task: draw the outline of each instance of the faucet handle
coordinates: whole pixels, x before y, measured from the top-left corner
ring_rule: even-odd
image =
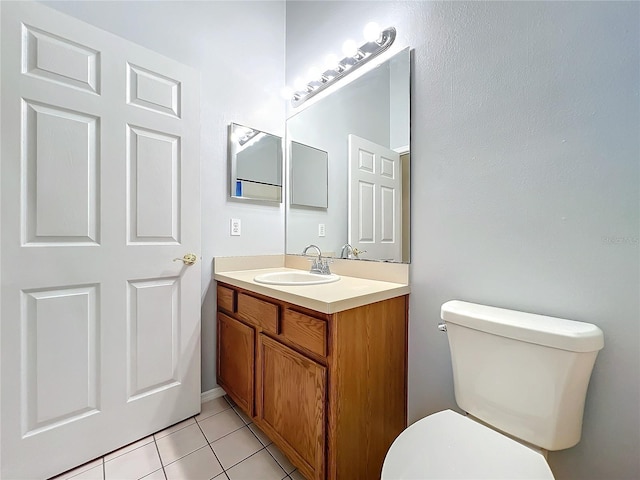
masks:
[[[357,248],[353,248],[352,251],[354,256],[357,258],[359,257],[359,255],[367,252],[367,250],[360,250]]]
[[[334,261],[331,259],[324,258],[321,263],[320,265],[320,269],[323,274],[330,275],[331,273],[330,268],[330,264]]]
[[[306,260],[310,262],[311,262],[310,272],[313,273],[322,273],[322,261],[319,261],[317,257],[313,258],[310,258]]]

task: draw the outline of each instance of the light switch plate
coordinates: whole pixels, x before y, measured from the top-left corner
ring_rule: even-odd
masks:
[[[232,218],[230,222],[230,235],[233,236],[240,236],[241,234],[241,220],[239,219],[234,219]]]
[[[318,236],[321,237],[325,237],[326,233],[325,224],[318,224]]]

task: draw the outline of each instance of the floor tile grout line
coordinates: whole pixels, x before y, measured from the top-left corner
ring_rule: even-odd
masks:
[[[204,420],[204,419],[209,417],[209,416],[214,415],[223,411],[233,408],[225,399],[225,404],[228,406],[217,412],[215,412],[208,416],[208,417],[202,418],[199,420]],[[196,421],[198,421],[197,417],[201,415],[202,415],[202,410],[201,412],[197,414],[192,417]],[[214,400],[210,400],[209,402],[205,402],[208,403]]]
[[[153,435],[155,440],[157,434],[169,429],[184,422],[189,420],[189,418],[194,420],[194,424],[196,421],[194,416],[193,416],[169,426],[164,429],[154,433]],[[178,432],[192,425],[193,425],[193,423],[191,423],[164,435],[161,437],[157,437],[161,439]]]
[[[196,419],[196,424],[205,438],[209,447],[217,461],[220,466],[225,474],[226,477],[226,475],[224,467],[221,462],[212,446],[212,442],[209,442],[207,437]]]
[[[232,469],[233,468],[247,460],[253,456],[257,454],[261,451],[266,449],[266,447],[262,446],[264,447],[251,454],[242,460],[229,467],[229,468],[224,470],[225,473]]]
[[[244,426],[219,438],[213,442],[207,442],[207,444],[165,465],[160,454],[157,444],[156,447],[160,459],[165,480],[168,480],[165,469],[166,466],[176,462],[197,451],[208,446],[214,455],[214,456],[220,465],[225,476],[229,479],[227,472],[231,469],[242,463],[263,450],[267,450],[267,453],[282,470],[285,474],[281,480],[291,479],[290,474],[267,447],[275,444],[271,443],[265,446],[257,437],[255,433],[249,427],[249,430],[257,440],[261,447],[256,451],[241,460],[226,468],[225,468],[215,452],[212,443],[230,435],[249,425],[244,425]],[[198,426],[206,440],[206,436],[199,425]],[[106,480],[106,471],[104,477]]]
[[[278,449],[277,445],[276,445],[272,442],[268,445],[264,445],[253,430],[248,426],[250,425],[246,425],[254,436],[255,436],[260,444],[263,445],[263,448],[266,449],[269,454],[274,460],[282,469],[286,474],[286,476],[289,476],[289,472],[286,471],[284,467],[275,457],[268,448],[269,446],[274,445]],[[255,425],[254,423],[251,424]],[[260,427],[255,426],[258,428]]]
[[[187,426],[190,427],[193,425],[197,425],[199,429],[202,434],[205,441],[205,444],[195,448],[195,449],[176,458],[167,463],[166,465],[172,464],[179,460],[180,460],[193,453],[205,447],[210,443],[202,430],[200,426],[197,422],[193,422],[195,423]],[[159,448],[156,442],[156,447],[160,456],[161,463],[164,468],[165,464],[159,451]],[[159,438],[162,440],[170,435]],[[172,432],[175,433],[177,432]]]
[[[266,447],[264,447],[277,464],[281,467],[284,472],[285,472],[286,476],[289,476],[290,472],[286,472],[285,468],[271,452],[268,448],[268,446],[265,446]],[[275,448],[279,448],[274,444],[273,443],[269,445],[273,445],[277,447]],[[284,453],[281,454],[284,455]]]
[[[202,413],[199,414],[193,417],[196,422],[202,421],[207,419],[211,417],[212,416],[222,413],[228,410],[233,410],[233,407],[228,407],[223,409],[219,411],[215,411],[205,417],[199,418],[201,419],[196,418],[202,415]]]
[[[246,460],[257,453],[261,450],[267,448],[258,440],[259,445],[260,444],[261,448],[255,452],[249,455],[243,459],[230,466],[229,468],[225,468],[221,461],[218,459],[219,462],[222,467],[224,472],[225,472]],[[213,441],[209,444],[214,454],[215,455],[217,459],[218,457],[212,445]],[[237,432],[243,428],[248,427],[247,425],[244,426],[239,429],[232,432],[231,433]],[[231,434],[229,434],[224,436],[226,437]],[[225,437],[220,437],[221,438],[217,440],[219,440]]]
[[[255,432],[251,429],[249,425],[255,425],[257,429],[258,428],[260,428],[252,422],[251,424],[246,425],[246,426],[261,444],[266,448],[269,445],[265,445]],[[268,444],[271,445],[271,444],[272,443]]]
[[[162,457],[159,451],[159,448],[156,441],[155,434],[153,434],[153,440],[158,456],[165,480],[167,480],[167,477],[166,472],[164,468],[164,463],[162,459]]]
[[[209,441],[205,434],[205,438],[209,444],[211,444],[234,433],[240,430],[245,427],[247,427],[247,425],[244,425],[240,427],[232,431],[231,431],[220,437],[215,439],[216,440]]]
[[[229,403],[231,408],[245,424],[242,428],[247,427],[248,429],[262,447],[262,448],[247,457],[239,462],[229,467],[229,469],[234,467],[240,463],[241,463],[262,450],[266,450],[267,452],[273,459],[276,463],[285,473],[283,479],[289,476],[285,469],[283,467],[271,453],[263,443],[258,437],[254,431],[248,426],[255,423],[252,422],[247,424],[244,420],[238,413],[234,405],[231,405],[225,395],[224,399]],[[223,470],[226,474],[227,469]],[[241,429],[235,430],[237,431]],[[215,456],[215,450],[214,453]],[[235,432],[230,432],[233,433]],[[226,434],[229,435],[231,434]],[[223,438],[225,437],[220,437]],[[213,451],[213,446],[212,449]],[[223,468],[224,469],[224,465]]]
[[[108,460],[105,457],[112,454],[144,439],[144,437],[109,453],[90,461],[94,461],[99,458],[101,460],[102,474],[103,480],[106,480],[106,463],[122,456],[133,452],[148,445],[153,442],[159,457],[165,480],[167,480],[164,461],[162,459],[157,442],[156,435],[161,432],[173,426],[188,420],[187,418],[183,420],[151,434],[147,436],[152,438],[150,441],[133,449],[113,457]],[[211,445],[214,442],[209,442],[200,425],[196,415],[188,418],[194,419],[194,423],[182,427],[159,438],[165,438],[186,428],[194,424],[197,425],[203,436],[205,438],[206,444],[193,451],[199,450],[204,447],[209,446],[212,452],[223,469],[223,473],[227,471],[223,467]],[[244,425],[230,432],[213,441],[216,441],[225,437],[249,425],[240,416],[226,398],[223,398],[228,406],[220,411],[212,414],[199,420],[204,420],[230,409],[239,417],[243,424]],[[185,457],[194,452],[189,452],[189,453],[169,463],[168,465]],[[264,447],[259,439],[258,438],[259,443]],[[85,472],[79,472],[78,475],[79,475]],[[251,433],[255,436],[255,433]]]
[[[258,441],[267,452],[281,469],[285,472],[285,477],[283,477],[283,479],[289,476],[289,472],[286,471],[283,465],[280,464],[280,463],[275,457],[269,450],[267,447],[274,444],[273,443],[272,441],[269,445],[264,445],[263,443],[253,430],[248,426],[252,424],[255,425],[252,421],[250,424],[245,424],[245,425]],[[235,408],[232,405],[232,408],[236,414],[238,414]],[[241,461],[243,461],[250,457],[248,457],[243,460]],[[239,418],[244,421],[242,417]],[[260,427],[255,426],[258,428]],[[254,454],[257,453],[256,451]],[[233,465],[232,467],[229,468],[233,468]],[[242,462],[237,462],[240,463]]]
[[[208,443],[212,443],[221,439],[241,429],[241,428],[248,427],[248,424],[245,424],[241,417],[240,418],[234,410],[234,413],[239,417],[243,424],[242,426],[234,430],[229,432],[222,436],[214,440],[210,441],[204,432],[196,419],[196,422],[198,425]],[[224,411],[220,412],[218,413],[223,413]],[[209,418],[211,417],[206,417]]]
[[[124,455],[128,454],[148,445],[156,440],[153,433],[140,439],[136,441],[130,443],[120,448],[110,452],[102,456],[103,463],[107,463],[120,457]],[[141,441],[148,437],[152,437],[152,440],[146,443],[126,452],[122,453],[107,460],[106,461],[106,456],[113,454],[130,446],[133,444]]]
[[[199,419],[196,417],[200,415],[200,414],[196,416],[193,417],[196,423],[199,423],[212,417],[223,413],[229,410],[233,411],[239,418],[239,416],[232,407],[230,407],[214,413],[206,417]],[[240,419],[242,420],[241,416]]]

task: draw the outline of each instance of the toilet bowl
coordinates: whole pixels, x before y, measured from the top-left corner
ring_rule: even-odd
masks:
[[[587,323],[515,311],[454,300],[442,305],[440,330],[446,332],[450,349],[456,402],[469,416],[446,410],[427,416],[408,427],[393,442],[384,461],[381,476],[382,480],[501,480],[546,480],[554,478],[542,450],[559,450],[572,447],[580,441],[585,398],[590,377],[598,351],[604,347],[603,333],[597,326]]]
[[[541,451],[533,449],[452,410],[446,410],[428,416],[411,425],[398,436],[390,448],[384,461],[381,480],[525,480],[552,480],[554,477]]]

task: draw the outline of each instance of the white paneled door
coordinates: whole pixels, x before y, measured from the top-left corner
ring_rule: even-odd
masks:
[[[399,153],[363,138],[350,134],[348,138],[349,164],[349,190],[348,239],[351,246],[365,252],[361,257],[390,261],[402,261],[402,232],[401,225],[402,179]]]
[[[47,478],[124,445],[196,413],[200,407],[200,322],[199,75],[193,69],[33,2],[2,2],[1,151],[1,479]],[[198,260],[191,266],[180,259],[193,252]]]

